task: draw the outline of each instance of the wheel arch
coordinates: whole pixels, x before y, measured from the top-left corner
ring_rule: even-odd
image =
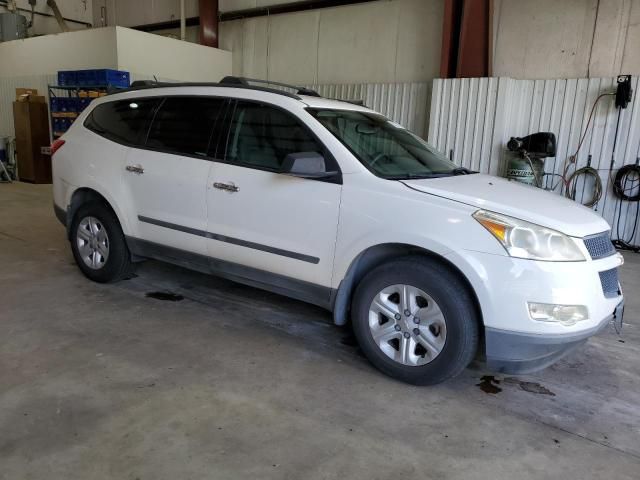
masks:
[[[70,198],[67,213],[67,219],[66,223],[67,235],[71,239],[71,226],[77,211],[82,205],[92,201],[97,201],[102,203],[110,209],[115,216],[121,228],[123,228],[123,223],[116,210],[108,199],[102,194],[93,188],[87,187],[80,187],[73,192]]]
[[[378,266],[392,260],[412,255],[419,255],[441,264],[454,273],[465,284],[473,299],[478,316],[481,338],[484,338],[484,322],[479,300],[476,292],[468,278],[458,267],[445,257],[427,249],[413,245],[400,243],[387,243],[372,246],[361,252],[350,264],[346,274],[335,293],[332,302],[333,319],[336,325],[346,325],[348,318],[352,297],[356,287],[366,274]]]

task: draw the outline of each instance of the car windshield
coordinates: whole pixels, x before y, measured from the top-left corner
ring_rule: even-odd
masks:
[[[358,111],[327,109],[309,109],[310,113],[353,153],[362,164],[379,177],[396,180],[401,179],[429,178],[474,173],[467,169],[458,167],[441,153],[416,135],[381,115]]]

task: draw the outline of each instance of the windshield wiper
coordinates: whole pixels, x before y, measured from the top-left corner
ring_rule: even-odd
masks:
[[[398,175],[388,176],[384,177],[390,180],[412,180],[423,179],[434,178],[442,176],[442,174],[404,174]]]
[[[478,173],[478,172],[470,170],[464,167],[459,167],[447,172],[429,173],[419,174],[413,173],[409,173],[400,175],[386,176],[385,178],[392,180],[410,180],[427,179],[447,177],[454,176],[472,174]]]
[[[464,167],[457,167],[459,168],[454,168],[451,172],[451,174],[455,176],[460,175],[474,174],[479,172],[473,171]]]

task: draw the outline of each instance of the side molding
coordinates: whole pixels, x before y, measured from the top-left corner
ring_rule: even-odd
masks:
[[[318,264],[321,259],[312,256],[257,243],[196,229],[151,218],[139,215],[138,220],[142,222],[182,232],[240,246],[298,260],[314,264]]]

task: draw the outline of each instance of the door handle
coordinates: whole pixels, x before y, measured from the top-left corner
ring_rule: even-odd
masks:
[[[138,174],[142,174],[144,173],[144,169],[142,166],[138,165],[128,165],[124,168],[128,171],[131,172]]]
[[[214,182],[213,185],[214,188],[234,193],[239,191],[239,187],[231,183],[227,184],[227,183]]]

